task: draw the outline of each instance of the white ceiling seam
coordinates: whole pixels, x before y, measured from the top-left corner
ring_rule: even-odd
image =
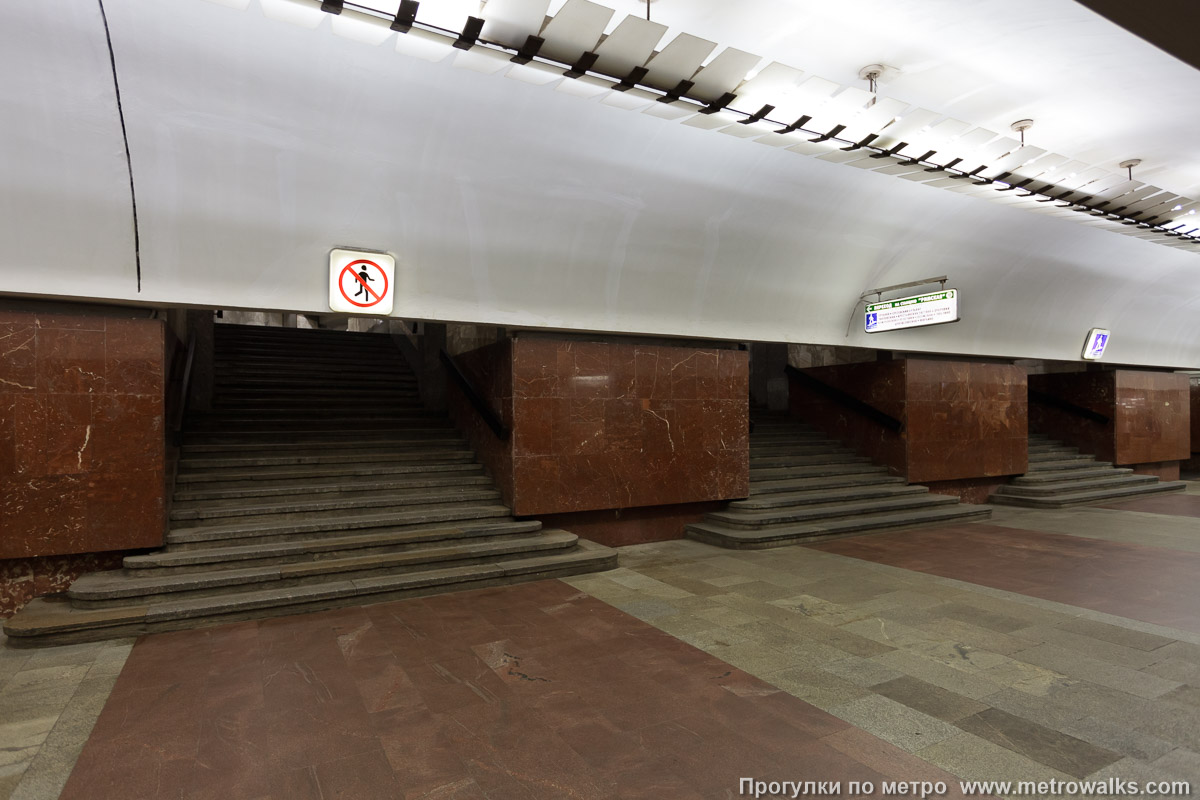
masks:
[[[788,126],[803,122],[802,128],[823,137],[849,128],[856,112],[865,112],[865,104],[854,103],[863,91],[860,87],[845,87],[812,75],[800,82],[803,71],[775,62],[739,86],[735,93],[748,106],[737,110],[744,114],[756,113],[759,101]],[[597,56],[593,69],[618,77],[632,74],[645,84],[665,92],[696,74],[695,66],[717,45],[689,34],[680,34],[660,51],[654,49],[667,29],[665,25],[629,15],[594,48]],[[966,124],[923,108],[910,111],[880,128],[870,147],[898,149],[915,158],[936,156],[938,149],[907,141],[925,136],[949,140],[947,150],[953,153],[953,142]],[[1046,152],[1044,148],[1026,147],[1004,136],[989,142],[954,168],[980,178],[1002,178]],[[518,18],[513,9],[522,9],[529,36],[535,28],[550,39],[554,18],[540,26],[537,12],[542,0],[497,0],[496,17],[507,22]],[[489,65],[488,59],[460,56],[454,63],[485,72],[502,72],[502,64]],[[586,10],[595,24],[601,17],[599,4],[571,5],[572,0],[561,9],[578,18]],[[318,0],[259,0],[265,4],[301,7],[311,15],[313,7],[319,10]],[[603,104],[644,112],[648,102],[605,98]],[[819,118],[823,107],[833,107],[842,95],[852,100],[828,118]],[[504,32],[511,48],[524,31],[515,23]],[[821,159],[853,163],[861,168],[859,161],[821,150]],[[925,183],[960,192],[972,193],[962,186],[929,181]],[[689,115],[655,111],[651,115],[673,121]],[[724,133],[741,138],[757,138],[735,128],[721,128]],[[647,80],[654,60],[667,53],[652,81]],[[808,148],[788,147],[791,151],[807,154]],[[948,136],[933,133],[951,127]],[[298,24],[311,24],[305,15]],[[487,5],[482,12],[486,29]],[[788,123],[791,114],[803,115]],[[831,122],[843,115],[846,122]],[[555,87],[567,91],[561,81]],[[954,163],[952,158],[937,165]]]

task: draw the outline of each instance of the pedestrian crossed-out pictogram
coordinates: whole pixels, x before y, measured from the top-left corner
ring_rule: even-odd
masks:
[[[377,314],[384,315],[390,314],[393,306],[393,283],[394,259],[388,254],[334,249],[330,257],[330,290],[329,305],[331,310],[340,312]]]

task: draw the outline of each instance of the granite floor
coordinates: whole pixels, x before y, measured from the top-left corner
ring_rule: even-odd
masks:
[[[1200,527],[1189,494],[1167,507],[1071,509],[1051,512],[1001,508],[989,522],[850,538],[813,546],[737,553],[683,540],[621,549],[622,568],[604,574],[148,637],[138,641],[0,653],[0,798],[244,798],[722,798],[738,796],[738,779],[843,781],[856,780],[1043,780],[1102,779],[1200,782],[1200,595],[1193,592],[1200,566]]]

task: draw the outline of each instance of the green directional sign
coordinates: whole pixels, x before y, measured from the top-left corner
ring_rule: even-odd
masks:
[[[948,289],[942,291],[870,304],[866,304],[864,328],[867,333],[873,333],[955,322],[959,320],[958,311],[959,292],[955,289]]]

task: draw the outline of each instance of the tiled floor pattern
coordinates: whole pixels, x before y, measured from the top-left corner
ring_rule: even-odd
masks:
[[[997,518],[1008,539],[974,540],[990,554],[961,580],[803,547],[742,553],[681,540],[622,549],[622,570],[553,582],[144,638],[111,688],[130,647],[123,643],[25,651],[0,649],[0,800],[55,798],[102,706],[104,711],[63,795],[68,798],[239,797],[533,797],[675,798],[736,796],[736,777],[839,779],[938,775],[937,768],[971,779],[1034,779],[1081,777],[1200,781],[1200,634],[1093,611],[1116,583],[1142,588],[1128,596],[1150,610],[1159,596],[1173,608],[1187,570],[1132,565],[1126,573],[1108,543],[1174,543],[1172,561],[1189,563],[1200,546],[1196,519],[1115,509],[997,510]],[[1072,534],[1106,556],[1060,567],[1098,570],[1112,580],[1076,580],[1075,606],[974,583],[1055,556],[1029,549],[1029,530]],[[896,533],[893,553],[907,552],[909,539],[937,534],[931,530]],[[1061,571],[1046,570],[1043,582],[1061,582]]]
[[[1162,625],[1171,626],[1200,633],[1200,593],[1196,589],[1196,579],[1200,574],[1200,553],[1054,533],[1028,531],[989,524],[973,524],[922,530],[889,532],[813,545],[816,549],[979,584]],[[1200,524],[1193,522],[1193,535],[1200,540]]]
[[[1154,497],[1150,497],[1110,504],[1102,507],[1112,509],[1191,517],[1200,517],[1200,495],[1181,493],[1173,493]]]
[[[47,800],[58,796],[102,709],[132,647],[132,641],[119,641],[35,650],[8,649],[0,635],[0,797],[15,800]]]
[[[748,552],[715,551],[697,543],[674,541],[623,549],[621,571],[571,579],[572,584],[913,754],[969,779],[1041,780],[1115,776],[1128,780],[1200,779],[1200,635],[1132,621],[1058,603],[800,547]]]
[[[135,648],[62,795],[71,800],[146,798],[277,798],[281,800],[403,798],[720,798],[736,796],[739,777],[949,781],[948,774],[766,683],[559,581],[541,583],[147,637]]]

